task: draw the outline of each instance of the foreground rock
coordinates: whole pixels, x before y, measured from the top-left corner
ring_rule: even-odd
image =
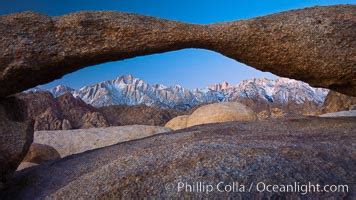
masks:
[[[0,101],[0,190],[3,182],[12,175],[12,174],[23,159],[32,142],[33,138],[33,125],[32,121],[28,120],[26,114],[26,108],[24,102],[15,97],[10,97]]]
[[[32,143],[25,157],[17,168],[17,171],[21,170],[51,161],[53,161],[61,158],[58,152],[52,147],[48,145],[33,143]]]
[[[39,164],[28,162],[21,162],[16,171],[18,171],[28,168],[33,167],[38,165]]]
[[[217,103],[209,104],[201,106],[195,110],[189,115],[185,115],[174,118],[168,122],[165,126],[174,130],[180,129],[197,125],[212,123],[226,122],[233,121],[252,121],[257,119],[257,117],[253,110],[242,104],[238,102],[225,102],[221,103]]]
[[[323,87],[338,91],[345,94],[356,96],[355,68],[356,28],[356,5],[341,5],[337,6],[316,7],[290,11],[247,20],[209,25],[198,25],[188,24],[132,14],[113,12],[80,12],[58,17],[51,17],[29,12],[18,13],[0,17],[0,50],[0,84],[2,88],[0,92],[0,98],[53,80],[66,74],[87,66],[109,61],[118,60],[144,55],[187,48],[203,48],[215,51],[263,71],[268,71],[280,76],[301,80],[317,87]]]
[[[50,161],[56,160],[60,158],[61,158],[59,152],[58,154],[57,150],[52,147],[48,145],[33,143],[32,143],[23,161],[23,162],[27,162],[31,163],[40,164]]]
[[[354,146],[356,142],[356,128],[355,119],[347,119],[307,118],[308,119],[270,121],[242,122],[236,122],[198,126],[178,132],[167,133],[115,145],[65,158],[50,164],[43,165],[18,173],[9,186],[9,190],[3,192],[2,199],[35,199],[39,198],[56,199],[141,199],[145,197],[152,197],[169,198],[173,197],[198,198],[233,198],[252,199],[256,198],[293,199],[297,196],[302,199],[351,199],[355,196],[356,165],[355,150]],[[349,186],[349,192],[329,193],[309,193],[305,195],[298,193],[256,193],[256,184],[261,181],[267,184],[292,184],[296,182],[303,184],[345,184]],[[177,192],[178,182],[193,184],[199,181],[209,184],[217,184],[223,181],[225,185],[236,181],[249,187],[253,181],[252,193],[242,193],[236,192],[222,193],[215,190],[209,194],[202,192]]]
[[[130,126],[123,126],[102,128],[82,129],[71,130],[53,131],[39,131],[35,132],[34,137],[34,142],[36,143],[48,145],[52,147],[58,151],[61,157],[64,157],[69,155],[78,153],[111,145],[121,142],[133,140],[154,135],[156,134],[170,131],[170,129],[156,126],[136,125]]]

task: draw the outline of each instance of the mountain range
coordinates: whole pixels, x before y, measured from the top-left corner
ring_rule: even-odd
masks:
[[[265,78],[254,78],[246,80],[234,85],[225,82],[211,85],[207,87],[198,89],[190,90],[179,85],[167,86],[160,84],[149,84],[142,80],[131,75],[120,76],[113,80],[104,81],[93,85],[83,87],[78,90],[62,85],[60,85],[48,90],[56,97],[68,92],[73,94],[74,97],[79,97],[85,102],[95,107],[99,107],[113,105],[135,105],[144,104],[150,106],[158,106],[162,108],[172,108],[180,110],[186,110],[201,104],[205,104],[215,102],[238,101],[251,101],[271,105],[283,105],[290,104],[301,105],[307,103],[319,106],[323,103],[325,98],[328,93],[328,89],[314,88],[303,82],[285,78],[280,78],[273,80]],[[31,89],[31,91],[42,91],[39,87]]]

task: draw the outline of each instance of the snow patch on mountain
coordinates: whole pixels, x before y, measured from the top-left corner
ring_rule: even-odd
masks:
[[[179,85],[167,86],[160,84],[149,84],[142,80],[131,75],[120,76],[113,80],[106,81],[84,87],[78,90],[75,90],[69,87],[61,85],[55,87],[49,90],[55,97],[68,92],[72,93],[76,97],[80,98],[87,103],[97,107],[112,105],[132,105],[145,104],[149,106],[159,106],[165,108],[188,109],[202,103],[206,103],[230,101],[237,101],[241,99],[250,99],[274,103],[284,104],[289,102],[293,102],[297,104],[302,104],[306,102],[313,102],[319,105],[323,103],[328,91],[327,89],[318,88],[314,88],[303,82],[285,78],[279,78],[275,80],[271,80],[266,78],[256,78],[245,80],[235,85],[224,82],[217,84],[213,84],[205,88],[190,90]]]

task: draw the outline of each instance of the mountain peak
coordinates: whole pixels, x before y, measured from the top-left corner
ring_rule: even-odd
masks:
[[[115,82],[121,82],[126,84],[130,84],[133,83],[133,82],[135,79],[140,80],[136,78],[135,78],[130,74],[126,75],[122,75],[117,77]]]
[[[130,75],[119,76],[114,80],[106,81],[84,87],[78,90],[73,89],[63,85],[59,85],[49,91],[56,97],[68,92],[72,93],[75,97],[79,97],[87,103],[97,107],[112,105],[133,105],[144,104],[150,106],[154,105],[166,108],[174,108],[187,109],[199,104],[226,101],[238,101],[245,98],[272,103],[286,103],[291,102],[299,104],[306,102],[311,101],[319,105],[323,102],[328,90],[319,88],[313,88],[303,82],[285,78],[272,79],[262,78],[254,78],[245,80],[235,85],[231,85],[226,81],[201,89],[190,90],[179,85],[169,86],[165,86],[161,84],[148,84],[141,80]]]
[[[222,83],[214,84],[208,86],[208,89],[215,91],[219,91],[228,89],[230,86],[228,82],[224,81]]]
[[[49,90],[52,94],[56,97],[60,96],[66,93],[71,93],[75,91],[73,88],[63,85],[58,85],[53,88]]]

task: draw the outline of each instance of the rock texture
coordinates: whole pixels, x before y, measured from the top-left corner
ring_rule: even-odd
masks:
[[[110,126],[109,124],[104,116],[100,112],[99,110],[89,105],[88,105],[79,98],[74,98],[71,93],[66,93],[56,98],[49,92],[39,91],[41,92],[34,92],[24,93],[18,94],[18,97],[26,103],[27,107],[27,111],[29,118],[34,119],[34,130],[63,130],[83,128],[104,127]]]
[[[18,171],[28,168],[33,167],[38,165],[39,164],[28,162],[21,162],[16,171]]]
[[[8,190],[2,193],[2,199],[119,199],[163,198],[168,199],[172,198],[215,199],[228,198],[237,199],[352,199],[355,195],[355,186],[356,174],[354,173],[356,160],[355,156],[356,128],[355,119],[346,119],[308,118],[291,120],[244,122],[235,122],[198,126],[177,132],[161,134],[151,137],[122,143],[108,147],[75,155],[47,164],[19,172],[10,184]],[[261,181],[270,184],[292,184],[296,182],[303,184],[345,184],[349,186],[349,192],[333,192],[308,193],[304,195],[300,193],[260,193],[256,191],[256,184]],[[222,181],[225,185],[234,182],[245,184],[247,189],[253,181],[252,192],[239,193],[239,192],[222,193],[215,190],[210,193],[200,192],[178,192],[177,187],[178,182],[193,184],[198,181],[208,184],[217,184]]]
[[[33,124],[31,120],[28,120],[26,113],[26,108],[24,102],[14,96],[6,98],[0,101],[0,190],[1,188],[2,182],[6,181],[6,179],[10,177],[25,156],[27,151],[28,150],[33,139]]]
[[[0,17],[0,32],[2,36],[0,40],[0,84],[2,88],[0,92],[0,98],[53,80],[66,74],[87,66],[104,62],[123,59],[143,55],[187,48],[203,48],[213,50],[263,71],[268,71],[277,75],[304,81],[314,86],[329,88],[345,94],[356,96],[356,62],[355,57],[356,39],[356,5],[339,5],[338,6],[316,7],[290,11],[247,20],[209,25],[198,25],[188,24],[132,14],[113,12],[80,12],[58,17],[50,17],[30,12],[12,14]]]
[[[165,124],[165,127],[169,128],[173,130],[177,130],[182,129],[187,127],[187,122],[190,115],[180,115],[182,116],[178,116],[172,119]]]
[[[32,143],[24,159],[23,158],[23,162],[28,162],[38,164],[42,164],[46,162],[56,160],[60,158],[61,158],[59,152],[58,154],[57,150],[52,147],[48,145],[40,144],[36,143]]]
[[[352,97],[338,93],[339,92],[330,91],[326,97],[324,102],[322,106],[322,112],[325,113],[335,112],[342,111],[353,110],[356,105],[356,97]]]
[[[34,137],[34,141],[35,143],[47,145],[52,147],[58,151],[61,157],[63,157],[74,154],[115,144],[126,141],[133,140],[165,132],[169,132],[171,129],[166,128],[157,126],[135,125],[129,126],[123,126],[102,128],[84,129],[80,129],[65,131],[67,130],[57,131],[39,131],[35,132]]]
[[[111,126],[135,125],[136,124],[142,125],[163,126],[171,119],[183,113],[173,109],[164,109],[157,107],[152,107],[144,105],[129,106],[125,105],[114,105],[112,106],[107,106],[99,108],[99,110],[105,117]]]
[[[213,123],[225,122],[234,121],[253,121],[257,119],[255,112],[246,106],[238,102],[223,102],[221,103],[216,103],[204,105],[198,108],[193,112],[189,115],[184,115],[174,118],[168,122],[165,126],[174,130],[180,129],[197,125]]]
[[[234,121],[252,121],[257,119],[255,114],[253,110],[242,104],[237,102],[224,102],[222,103],[217,103],[205,105],[201,107],[196,110],[188,117],[187,122],[187,127],[203,124],[223,122]]]
[[[319,116],[321,117],[356,117],[356,110],[352,110],[348,111],[342,111],[336,112],[326,113]]]

